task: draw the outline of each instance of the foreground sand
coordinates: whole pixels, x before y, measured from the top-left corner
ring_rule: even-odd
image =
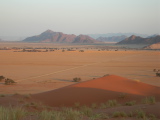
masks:
[[[30,118],[30,120],[39,120],[37,112],[41,113],[40,111],[46,110],[51,111],[51,110],[56,111],[62,112],[67,107],[72,107],[72,110],[85,112],[86,113],[79,116],[79,120],[88,120],[97,114],[99,117],[95,120],[102,120],[99,114],[107,116],[110,120],[129,119],[127,120],[146,119],[156,119],[154,118],[160,119],[160,87],[155,86],[139,82],[122,77],[114,75],[108,75],[103,77],[79,83],[50,91],[31,95],[21,95],[17,94],[9,96],[5,96],[1,97],[0,102],[0,106],[6,106],[4,107],[10,106],[14,107],[17,106],[21,106],[22,108],[32,112],[32,115],[28,114],[23,117],[24,119]],[[126,114],[126,116],[119,114],[116,118],[113,114],[120,111]],[[70,118],[72,115],[72,120],[76,120],[73,117],[74,112],[70,113]],[[129,105],[126,104],[127,102],[134,103]],[[91,115],[91,110],[93,112]],[[68,113],[69,111],[64,112]],[[137,112],[142,111],[144,112]]]
[[[0,59],[0,74],[8,78],[15,80],[18,84],[7,86],[1,83],[0,86],[0,94],[8,94],[23,93],[21,94],[37,93],[51,90],[73,84],[72,79],[75,77],[80,77],[84,81],[89,80],[94,78],[98,78],[106,74],[113,74],[128,78],[134,80],[139,81],[153,85],[160,86],[160,82],[159,77],[156,77],[152,69],[160,69],[160,51],[105,51],[89,50],[85,50],[85,52],[79,52],[79,50],[75,51],[70,51],[62,52],[62,50],[58,50],[53,52],[13,52],[13,50],[1,50],[0,53],[1,58]]]

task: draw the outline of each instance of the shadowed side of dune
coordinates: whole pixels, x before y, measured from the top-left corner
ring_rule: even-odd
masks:
[[[70,87],[68,88],[60,89],[50,92],[43,93],[34,95],[33,97],[37,100],[42,102],[47,105],[55,107],[58,106],[72,106],[76,103],[80,103],[82,105],[89,105],[93,103],[100,103],[107,102],[109,100],[118,99],[116,100],[121,100],[123,99],[119,98],[121,94],[120,92],[117,92],[105,90],[93,88],[74,88]],[[143,98],[142,96],[136,95],[131,95],[127,94],[127,96],[125,100],[134,100]]]

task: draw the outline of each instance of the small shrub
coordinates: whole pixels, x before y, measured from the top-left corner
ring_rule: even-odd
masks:
[[[84,115],[88,117],[91,117],[93,114],[93,110],[90,108],[86,106],[82,106],[84,107],[81,107],[80,112]]]
[[[137,117],[138,118],[146,119],[146,113],[145,112],[141,110],[138,110],[136,111]]]
[[[30,107],[38,108],[41,107],[45,107],[41,104],[43,103],[30,102],[32,103],[27,103],[23,106]]]
[[[15,83],[15,81],[11,79],[7,78],[6,80],[5,78],[5,85],[10,85]]]
[[[153,69],[153,72],[156,72],[156,69]]]
[[[159,77],[160,77],[160,73],[156,73],[156,76]]]
[[[26,101],[22,98],[18,100],[18,101],[22,103],[22,102]]]
[[[126,102],[125,105],[127,106],[131,106],[135,105],[136,101],[129,101],[131,102]]]
[[[4,76],[0,76],[0,81],[1,81],[6,78]]]
[[[151,120],[157,120],[156,116],[153,114],[149,114],[148,116],[150,119]]]
[[[127,93],[121,93],[119,96],[119,98],[123,98],[123,99],[127,97]]]
[[[77,108],[81,107],[80,106],[80,104],[81,103],[78,102],[74,103],[74,106]]]
[[[107,105],[105,103],[101,103],[100,106],[101,109],[103,109],[107,108]]]
[[[133,112],[129,112],[128,117],[134,117],[134,116]]]
[[[62,112],[62,117],[63,115],[65,119],[63,120],[81,120],[83,116],[80,111],[74,110],[71,108],[64,108]],[[57,119],[56,118],[56,120],[57,120]]]
[[[119,105],[118,104],[116,100],[110,100],[108,101],[107,102],[107,106],[112,107]]]
[[[82,79],[77,77],[72,79],[74,80],[72,81],[76,82],[80,82],[81,80]]]
[[[24,95],[24,98],[28,99],[32,97],[31,96],[30,94],[26,94],[28,95]]]
[[[109,76],[109,74],[108,74],[106,74],[102,77]]]
[[[92,103],[91,106],[91,108],[94,108],[92,109],[97,108],[97,104],[96,103]]]
[[[0,97],[5,97],[5,95],[3,94],[1,94]]]
[[[79,52],[84,52],[84,50],[79,50]]]
[[[141,101],[145,104],[155,104],[156,102],[155,97],[151,96],[152,97],[147,97]]]
[[[93,114],[90,118],[91,120],[104,119],[109,119],[109,116],[107,114],[101,113],[97,113],[99,114]]]
[[[118,112],[114,112],[112,116],[115,117],[127,117],[127,114],[124,112],[116,111]]]

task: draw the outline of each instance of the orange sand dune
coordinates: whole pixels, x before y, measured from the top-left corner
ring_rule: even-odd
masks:
[[[109,75],[104,77],[92,80],[87,81],[80,83],[72,85],[58,89],[42,93],[36,94],[33,95],[33,98],[46,104],[50,106],[71,106],[75,104],[73,103],[79,102],[80,104],[84,104],[88,105],[92,103],[98,103],[105,102],[108,100],[115,99],[119,100],[120,99],[119,97],[121,93],[127,93],[127,100],[136,100],[145,96],[154,96],[159,99],[160,99],[158,96],[160,96],[160,87],[158,87],[143,83],[131,80],[121,77],[113,75]]]

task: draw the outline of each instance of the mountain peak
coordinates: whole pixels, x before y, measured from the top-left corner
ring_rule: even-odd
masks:
[[[52,33],[55,32],[49,29],[44,32],[45,33]]]
[[[133,35],[129,37],[132,41],[133,40],[138,36]]]

